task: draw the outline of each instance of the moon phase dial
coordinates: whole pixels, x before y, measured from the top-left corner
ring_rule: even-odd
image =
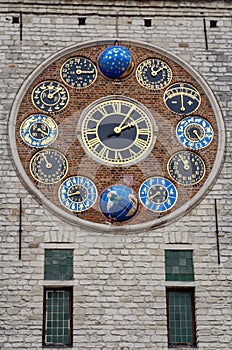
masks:
[[[62,205],[71,211],[77,212],[81,212],[85,211],[93,206],[97,198],[97,189],[94,183],[89,179],[85,177],[81,176],[74,176],[65,180],[61,185],[59,189],[59,199]]]
[[[68,170],[68,162],[65,156],[60,152],[56,150],[52,149],[46,149],[38,152],[33,156],[30,162],[30,171],[33,178],[39,182],[47,184],[53,184],[59,182],[66,174]]]
[[[178,195],[177,189],[172,182],[165,178],[161,177],[154,177],[148,179],[143,182],[139,190],[139,197],[143,205],[148,209],[155,212],[164,212],[170,209],[175,205]]]
[[[195,111],[200,105],[201,101],[201,97],[199,91],[193,86],[187,83],[175,83],[170,86],[165,90],[164,97],[164,102],[166,105],[172,112],[185,115],[189,114]]]
[[[180,184],[185,185],[193,185],[198,183],[204,178],[206,169],[205,168],[205,164],[202,158],[197,154],[191,151],[179,151],[170,157],[169,161],[167,166],[169,175],[171,176],[173,180]]]

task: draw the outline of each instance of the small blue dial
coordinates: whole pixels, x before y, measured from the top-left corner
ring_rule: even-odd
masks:
[[[183,115],[189,114],[193,112],[200,106],[201,100],[200,94],[197,89],[193,86],[187,83],[174,83],[165,90],[164,97],[164,101],[166,105],[172,112],[177,113]]]
[[[214,133],[211,124],[205,119],[198,116],[190,116],[181,120],[178,124],[176,130],[176,134],[178,139],[185,147],[190,148],[195,150],[203,148],[208,146],[212,142]]]
[[[75,212],[81,212],[85,211],[93,206],[96,201],[97,197],[97,190],[95,184],[89,179],[85,177],[81,176],[72,176],[74,177],[67,178],[61,185],[58,193],[61,204],[69,210]]]
[[[144,181],[140,187],[139,192],[139,196],[140,200],[145,207],[150,210],[156,212],[164,212],[170,209],[175,205],[178,195],[177,189],[172,182],[165,178],[161,177],[153,177]]]
[[[58,133],[58,128],[56,122],[51,117],[41,114],[35,114],[31,115],[23,121],[20,127],[20,135],[22,139],[25,143],[31,147],[40,148],[46,147],[54,142],[57,137]]]

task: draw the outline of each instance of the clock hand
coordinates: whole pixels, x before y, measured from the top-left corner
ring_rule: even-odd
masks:
[[[157,196],[160,195],[160,191],[157,191],[156,193],[151,196],[148,196],[149,199],[152,199]]]
[[[79,196],[80,195],[80,191],[75,191],[77,192],[70,193],[69,192],[68,197],[73,197],[71,196],[78,195]]]
[[[40,128],[39,128],[36,130],[42,133],[46,136],[48,135],[48,133],[44,131]]]
[[[185,111],[184,102],[183,96],[184,96],[183,92],[184,91],[180,92],[181,101],[181,105],[180,109],[181,111]]]
[[[158,70],[154,70],[154,65],[151,69],[151,74],[153,77],[157,76],[158,73],[164,69],[164,67],[159,68]]]
[[[114,128],[114,133],[119,134],[121,133],[121,131],[131,127],[135,126],[135,122],[131,122],[133,123],[125,124],[125,125],[121,127],[119,126]]]
[[[189,161],[184,159],[180,154],[179,156],[184,166],[184,170],[186,170],[186,171],[190,169],[189,162]]]
[[[84,74],[94,74],[95,71],[94,70],[88,71],[89,70],[85,71],[80,69],[77,69],[76,72],[77,75]]]
[[[115,133],[118,133],[116,134],[120,133],[123,125],[123,123],[124,125],[126,121],[129,117],[130,118],[131,115],[135,108],[134,106],[130,108],[130,109],[123,120],[118,126],[119,127],[115,127],[114,129]]]
[[[53,166],[52,165],[50,162],[49,163],[45,155],[42,153],[42,155],[44,159],[46,164],[46,168],[49,169]]]
[[[197,129],[193,130],[193,134],[197,136],[196,137],[199,139],[197,140],[201,140],[201,138],[198,134],[197,130],[195,130]]]
[[[61,92],[59,91],[63,89],[60,87],[54,88],[55,91],[53,92],[50,91],[47,96],[49,99],[52,99],[56,93],[57,94],[59,92]]]

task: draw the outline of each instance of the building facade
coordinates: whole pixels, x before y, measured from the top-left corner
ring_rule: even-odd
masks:
[[[0,349],[35,350],[50,347],[56,350],[66,347],[80,350],[95,349],[130,350],[143,349],[160,350],[195,347],[201,350],[232,349],[231,222],[231,106],[232,46],[231,23],[232,1],[86,1],[21,2],[1,0],[1,112],[1,189],[1,222]],[[127,211],[113,211],[114,197],[125,200],[121,204]],[[122,50],[122,71],[115,69],[116,56]],[[109,125],[113,125],[112,132],[104,139]],[[96,138],[102,140],[102,149],[98,148]],[[123,193],[130,199],[126,203]]]

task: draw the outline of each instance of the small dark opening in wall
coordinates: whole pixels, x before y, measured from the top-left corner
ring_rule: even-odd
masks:
[[[150,19],[144,19],[144,26],[147,27],[151,27],[152,25],[152,20]]]
[[[86,18],[85,17],[82,17],[78,18],[78,24],[81,25],[85,25],[86,23]]]
[[[215,20],[210,20],[210,28],[217,28],[217,21]]]
[[[13,16],[12,19],[12,24],[19,24],[20,22],[20,17]]]

